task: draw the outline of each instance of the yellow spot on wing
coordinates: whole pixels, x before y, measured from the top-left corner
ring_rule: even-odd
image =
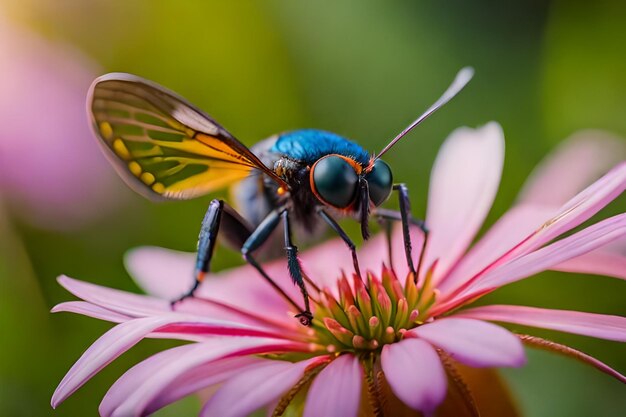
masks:
[[[142,171],[142,169],[140,165],[137,162],[133,161],[128,164],[129,169],[133,175],[139,177]]]
[[[147,185],[151,185],[155,180],[155,176],[152,174],[148,172],[144,172],[141,176],[140,179]]]
[[[112,138],[113,134],[113,130],[111,125],[107,122],[101,122],[99,126],[99,129],[101,134],[105,139],[109,140]]]
[[[162,194],[165,190],[165,188],[163,184],[161,183],[155,183],[152,187],[153,191],[154,191],[157,193]]]
[[[118,138],[113,141],[113,149],[114,151],[120,158],[125,159],[130,159],[131,156],[129,151],[122,139]]]

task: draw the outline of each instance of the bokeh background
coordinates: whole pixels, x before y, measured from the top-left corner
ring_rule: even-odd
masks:
[[[93,78],[109,71],[131,72],[162,83],[202,107],[248,145],[274,133],[301,127],[321,128],[345,135],[376,152],[441,93],[459,67],[473,65],[477,75],[466,91],[387,154],[397,178],[410,184],[415,214],[424,215],[428,175],[437,150],[447,134],[460,125],[476,126],[495,119],[503,125],[507,141],[506,161],[501,188],[487,224],[506,211],[532,167],[557,144],[579,129],[598,128],[626,137],[626,3],[622,1],[392,1],[213,1],[3,0],[0,11],[0,416],[92,416],[109,385],[132,365],[168,342],[145,341],[104,370],[56,411],[49,408],[49,398],[60,379],[88,345],[110,326],[92,319],[48,312],[54,304],[71,298],[54,280],[60,274],[138,292],[121,265],[125,250],[144,244],[193,251],[199,225],[209,198],[156,206],[129,191],[101,155],[88,128],[84,110],[85,91]],[[617,416],[626,409],[626,389],[611,378],[581,364],[547,353],[530,351],[528,367],[504,373],[527,416]],[[577,276],[553,272],[508,287],[489,297],[494,301],[626,315],[625,283],[610,278]],[[534,332],[584,350],[626,373],[626,350],[623,344],[547,332]],[[199,406],[193,397],[159,412],[160,416],[194,415]],[[240,263],[239,256],[220,247],[214,264],[219,270]],[[626,210],[623,196],[602,213],[602,217]]]

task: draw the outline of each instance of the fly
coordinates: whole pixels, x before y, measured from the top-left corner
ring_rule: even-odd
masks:
[[[210,203],[201,225],[193,286],[175,303],[193,295],[209,271],[218,234],[232,246],[239,249],[244,259],[300,312],[296,316],[303,325],[309,326],[312,320],[306,283],[292,236],[292,226],[297,225],[311,234],[318,223],[325,223],[340,236],[351,252],[355,274],[362,277],[354,243],[337,222],[337,217],[350,217],[360,222],[362,239],[369,237],[368,225],[370,217],[402,223],[406,259],[410,272],[417,273],[412,257],[409,224],[417,224],[427,236],[425,222],[412,218],[407,187],[403,184],[394,184],[391,168],[380,158],[410,131],[460,92],[473,76],[473,69],[466,67],[459,72],[451,85],[433,105],[393,139],[377,154],[370,154],[357,144],[339,135],[319,130],[298,130],[273,136],[249,148],[240,142],[208,115],[178,95],[155,83],[130,74],[112,73],[97,78],[91,86],[88,99],[88,110],[94,131],[102,149],[123,179],[136,191],[153,200],[190,199],[232,186],[237,210],[223,200],[215,199]],[[296,303],[271,278],[257,261],[254,255],[281,223],[284,231],[284,248],[290,276],[301,292],[303,305]],[[395,189],[399,197],[399,211],[389,210],[381,207]]]

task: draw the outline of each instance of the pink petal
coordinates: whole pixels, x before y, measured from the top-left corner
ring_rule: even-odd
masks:
[[[224,338],[212,339],[205,342],[186,345],[163,352],[132,368],[123,375],[108,391],[99,408],[100,414],[104,417],[120,417],[139,416],[143,415],[148,407],[154,408],[159,396],[179,378],[204,365],[221,359],[274,352],[286,352],[303,349],[301,345],[269,339],[247,337],[243,338]]]
[[[626,256],[608,251],[603,247],[582,255],[568,260],[550,268],[559,271],[609,276],[617,278],[626,279]]]
[[[433,347],[428,343],[422,340],[409,338],[396,343],[385,345],[382,350],[381,363],[385,377],[395,395],[411,408],[428,414],[434,411],[437,406],[443,402],[446,394],[447,378],[439,357]]]
[[[461,287],[467,295],[469,287],[475,286],[477,281],[484,281],[485,276],[501,270],[500,266],[505,266],[518,261],[526,255],[587,220],[623,192],[626,187],[626,161],[619,164],[603,177],[571,199],[565,204],[548,220],[534,232],[522,240],[513,248],[504,254],[486,270],[470,278],[462,280]],[[564,258],[532,273],[542,270],[595,249],[593,246],[575,254],[569,254]],[[455,294],[456,301],[445,303],[446,307],[459,304],[458,294]],[[597,244],[598,248],[612,239],[616,239],[620,236],[611,235],[611,239],[604,239],[602,243]],[[445,311],[443,306],[439,306],[436,310],[438,312]],[[532,275],[529,271],[525,276]]]
[[[519,280],[545,270],[573,258],[594,250],[626,234],[626,213],[606,219],[583,230],[531,253],[513,260],[489,271],[469,285],[452,300],[437,307],[432,313],[435,314],[461,304],[465,301],[487,293],[502,286]]]
[[[189,357],[202,349],[208,352],[215,351],[220,340],[210,340],[203,343],[194,343],[176,347],[162,351],[142,361],[135,365],[127,371],[111,386],[103,399],[99,407],[99,414],[102,416],[111,416],[115,409],[126,400],[127,396],[139,387],[144,381],[148,381],[157,371],[167,365]],[[137,414],[141,414],[141,410],[137,410]],[[185,373],[184,370],[181,375]]]
[[[409,273],[404,246],[404,239],[401,225],[399,224],[394,227],[392,235],[392,261],[393,269],[404,285],[404,278]],[[424,241],[424,235],[420,229],[416,226],[410,225],[410,233],[412,249],[412,257],[414,265],[417,268]],[[384,233],[380,233],[381,245],[377,254],[368,255],[373,259],[380,263],[381,254],[384,254],[384,263],[388,266],[387,253],[387,247]],[[378,273],[380,269],[380,264],[374,271]]]
[[[148,294],[167,300],[175,300],[187,292],[194,283],[194,275],[195,253],[181,252],[158,247],[141,247],[130,250],[125,254],[124,261],[127,270],[138,286]]]
[[[304,408],[303,417],[315,417],[319,416],[330,417],[356,417],[359,409],[363,372],[358,358],[351,354],[344,354],[333,361],[315,378],[309,390]]]
[[[66,276],[60,276],[57,281],[65,288],[77,297],[81,298],[94,305],[129,318],[137,318],[170,313],[174,312],[168,299],[161,299],[114,289],[73,279]],[[241,322],[245,324],[258,324],[250,320],[245,320],[240,316],[229,314],[219,307],[195,302],[197,300],[188,300],[175,306],[175,312],[180,311],[207,317],[212,317],[225,320]]]
[[[160,394],[151,399],[143,399],[142,409],[137,409],[136,414],[149,414],[183,397],[215,383],[219,383],[248,366],[262,361],[262,359],[246,356],[231,357],[231,358],[212,360],[208,362],[185,370],[161,387]],[[100,406],[100,415],[109,416],[126,400],[126,396],[140,387],[144,381],[149,379],[164,366],[184,360],[202,350],[214,354],[228,344],[218,338],[198,344],[189,344],[162,351],[135,365],[114,383],[105,396]]]
[[[385,233],[378,233],[367,241],[357,250],[357,254],[361,271],[364,275],[368,271],[379,273],[382,267],[383,263],[387,264],[390,262],[387,258],[387,243]],[[344,258],[348,260],[349,264],[345,269],[346,273],[352,274],[354,270],[349,252]],[[329,286],[331,288],[336,287],[338,276],[334,276],[330,281]],[[329,274],[328,272],[333,270],[329,269],[325,272],[327,276],[332,276],[337,274]],[[324,263],[317,262],[323,267]]]
[[[66,276],[60,276],[58,279],[59,284],[76,296],[93,304],[100,306],[118,313],[134,317],[143,317],[172,311],[168,301],[146,296],[109,288],[73,279]]]
[[[230,303],[212,299],[194,297],[185,300],[175,305],[175,311],[184,314],[191,314],[203,317],[211,317],[217,319],[256,327],[260,329],[271,330],[275,330],[279,329],[287,335],[294,336],[301,336],[302,327],[293,316],[287,309],[285,315],[278,316],[270,314],[263,310],[253,310],[235,306]]]
[[[83,315],[90,317],[112,322],[117,323],[121,323],[132,319],[132,317],[118,313],[84,301],[72,301],[58,304],[52,308],[51,312],[55,313],[58,312],[70,312]]]
[[[430,266],[435,260],[439,259],[436,277],[442,277],[463,253],[469,245],[482,224],[490,208],[498,188],[504,159],[504,139],[501,127],[496,122],[492,122],[479,129],[460,128],[454,131],[442,146],[432,171],[431,178],[426,223],[430,231],[428,245],[425,255],[425,266]]]
[[[210,299],[215,299],[228,302],[248,311],[262,311],[266,314],[281,319],[292,318],[295,313],[292,306],[287,303],[262,277],[252,266],[246,265],[224,271],[208,277],[198,291],[198,295]],[[273,280],[294,300],[299,301],[301,297],[297,286],[293,285],[284,259],[280,259],[263,265],[264,269]]]
[[[607,251],[607,252],[614,253],[626,256],[626,238],[621,238],[623,239],[618,239],[606,245],[603,249]]]
[[[203,408],[200,415],[204,417],[217,416],[228,417],[247,416],[254,411],[276,400],[296,384],[301,378],[306,368],[318,358],[294,363],[283,361],[273,361],[267,360],[246,370],[231,378],[210,398]]]
[[[107,332],[91,345],[87,350],[68,372],[57,388],[52,398],[52,404],[54,408],[103,368],[152,332],[171,332],[173,338],[178,333],[194,335],[199,334],[220,334],[249,335],[253,336],[266,335],[253,328],[237,324],[175,314],[163,315],[136,319],[119,324]]]
[[[607,171],[614,165],[626,159],[626,144],[620,139],[603,131],[586,130],[575,134],[561,144],[533,171],[522,190],[519,199],[521,203],[554,206],[560,206]]]
[[[264,359],[248,356],[238,357],[230,358],[210,362],[192,369],[176,378],[156,396],[146,406],[144,413],[151,414],[160,409],[180,399],[197,392],[200,390],[222,382],[236,375],[247,372],[249,368],[265,361]],[[146,378],[152,375],[146,374]]]
[[[326,242],[322,243],[301,253],[300,257],[303,268],[309,277],[320,287],[327,287],[333,290],[335,289],[337,280],[343,270],[349,277],[354,271],[351,254],[348,248],[342,240],[338,238],[334,238]],[[360,255],[358,256],[363,272],[368,266],[366,257]],[[371,245],[369,241],[365,246]],[[319,262],[321,258],[325,262]]]
[[[519,244],[515,249],[506,255],[507,259],[512,259],[532,251],[586,221],[622,193],[626,187],[626,162],[622,162],[601,178],[564,204],[552,218],[547,221],[532,235],[527,239]]]
[[[293,320],[286,320],[296,313],[251,266],[246,265],[226,270],[212,273],[200,287],[197,295],[203,298],[223,302],[248,312],[263,311],[265,316],[270,316],[281,321],[290,323],[291,327],[297,323]],[[192,286],[195,254],[182,252],[156,247],[140,247],[128,252],[125,259],[127,269],[137,284],[148,293],[167,300],[174,300]],[[328,286],[334,290],[342,270],[350,275],[354,270],[349,250],[341,239],[332,239],[300,254],[301,263],[308,276],[320,286]],[[285,260],[281,259],[263,265],[266,271],[294,300],[299,300],[301,296],[297,288],[291,283]],[[378,236],[365,244],[359,255],[362,270],[372,269],[378,271],[382,264],[380,254],[384,245],[384,236]],[[231,319],[236,319],[223,310],[212,308],[203,308],[197,303],[180,303],[179,310]],[[324,263],[317,262],[324,258]]]
[[[104,367],[134,345],[146,335],[163,324],[163,317],[150,317],[125,322],[114,327],[94,342],[68,372],[58,386],[53,395],[51,403],[53,408],[57,406]]]
[[[501,257],[534,232],[556,212],[557,208],[526,205],[521,205],[511,209],[500,218],[488,231],[469,251],[440,283],[438,288],[444,296],[452,292]]]
[[[263,296],[262,292],[253,292],[254,296],[265,300],[262,308],[250,298],[250,288],[255,286],[243,284],[242,279],[249,278],[249,273],[235,269],[234,271],[236,277],[233,281],[224,279],[218,280],[211,279],[210,287],[216,287],[216,284],[225,284],[219,289],[224,293],[229,294],[234,302],[240,302],[251,307],[246,311],[235,308],[230,308],[198,299],[189,299],[176,305],[175,310],[180,312],[236,322],[248,325],[261,325],[265,328],[276,327],[292,330],[296,329],[299,325],[293,317],[294,313],[289,315],[285,302],[274,293]],[[109,288],[76,280],[62,275],[58,280],[60,284],[73,294],[89,302],[118,313],[132,317],[143,317],[162,314],[168,314],[173,312],[169,299],[162,299]],[[146,248],[146,252],[139,249],[132,252],[143,255],[152,248]],[[169,276],[169,280],[176,280],[177,275]],[[238,294],[236,290],[237,284],[241,288]],[[145,258],[145,262],[149,263],[151,259]],[[157,258],[151,258],[159,265]],[[258,315],[259,311],[263,311],[263,315]]]
[[[196,293],[198,297],[225,302],[249,312],[263,311],[265,315],[269,315],[282,320],[294,315],[293,308],[249,265],[209,274]],[[156,247],[141,247],[127,253],[125,263],[130,274],[140,287],[146,291],[171,300],[190,288],[193,280],[195,254],[187,253]],[[284,259],[263,265],[266,271],[286,293],[296,300],[300,297],[298,290],[291,282]]]
[[[134,317],[126,316],[84,301],[75,301],[58,304],[50,312],[70,312],[116,323],[121,323],[135,319]],[[154,338],[160,338],[177,339],[191,341],[204,341],[208,335],[197,328],[203,324],[200,323],[192,323],[185,326],[175,328],[171,327],[167,328],[161,333],[150,333],[145,337]],[[260,331],[270,331],[275,330],[268,326],[257,326],[256,329]],[[215,328],[204,329],[205,332],[213,332]],[[175,330],[185,331],[187,333],[176,332]],[[237,324],[245,324],[247,323],[234,322]],[[299,336],[294,333],[293,337]],[[289,333],[284,334],[289,336]]]
[[[499,326],[479,320],[451,317],[436,320],[412,330],[412,333],[446,351],[456,360],[472,367],[519,367],[525,364],[526,360],[522,344],[518,338],[507,330]]]
[[[610,340],[626,342],[626,317],[573,311],[547,309],[521,306],[505,305],[492,305],[465,310],[456,314],[460,316],[483,320],[499,321],[566,332]]]

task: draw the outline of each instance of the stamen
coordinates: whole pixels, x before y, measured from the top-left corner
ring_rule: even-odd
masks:
[[[408,317],[408,307],[407,302],[405,298],[402,298],[398,301],[396,315],[394,322],[394,327],[398,328],[403,326],[406,321]]]
[[[358,335],[354,335],[352,339],[352,345],[353,345],[355,349],[365,350],[369,348],[370,346],[369,342],[362,336]]]
[[[390,324],[391,320],[392,312],[392,304],[391,300],[389,296],[380,282],[376,280],[373,281],[374,286],[372,287],[377,289],[376,299],[378,302],[378,309],[380,313],[380,317],[383,325]]]
[[[400,340],[402,340],[407,337],[407,335],[408,331],[406,329],[402,328],[400,328],[397,333]]]
[[[326,316],[323,320],[326,327],[331,334],[340,342],[348,346],[352,345],[352,341],[354,333],[342,326],[340,323],[333,319]]]
[[[356,306],[353,305],[348,308],[347,313],[348,319],[351,325],[351,328],[356,332],[367,334],[368,330],[363,319],[363,316]]]
[[[416,284],[413,277],[413,274],[408,274],[406,280],[404,289],[404,293],[407,300],[408,306],[416,306],[419,298],[419,292]]]
[[[341,323],[342,326],[346,327],[350,327],[350,324],[348,318],[345,313],[343,308],[339,305],[334,297],[331,293],[329,289],[325,288],[321,294],[325,301],[326,306],[334,318]]]
[[[393,271],[383,266],[382,273],[382,283],[388,294],[394,302],[403,297],[404,297],[404,291],[397,278]]]
[[[355,280],[356,300],[360,309],[364,316],[369,318],[374,315],[372,308],[371,302],[371,298],[367,290],[363,284],[360,280]]]
[[[376,317],[378,324],[374,328],[370,328],[370,333],[372,337],[373,338],[377,340],[382,340],[383,333],[385,329],[382,325],[381,327],[378,317]]]
[[[350,305],[354,305],[355,301],[353,293],[345,274],[343,274],[341,279],[339,280],[338,285],[340,297],[341,304],[346,308]],[[359,280],[354,280],[357,281],[361,282],[360,278]]]
[[[395,340],[395,331],[392,327],[388,326],[385,330],[383,337],[382,336],[384,344],[389,344],[394,342]]]
[[[429,278],[427,276],[423,287],[418,289],[410,273],[407,277],[404,289],[391,269],[383,268],[382,280],[370,273],[366,274],[368,286],[355,277],[353,290],[345,276],[338,281],[339,301],[328,288],[324,288],[320,294],[321,305],[316,306],[316,319],[314,323],[314,329],[322,349],[330,352],[353,351],[372,351],[380,349],[383,345],[396,342],[413,334],[407,331],[431,319],[429,309],[439,297],[439,290],[429,288]]]

